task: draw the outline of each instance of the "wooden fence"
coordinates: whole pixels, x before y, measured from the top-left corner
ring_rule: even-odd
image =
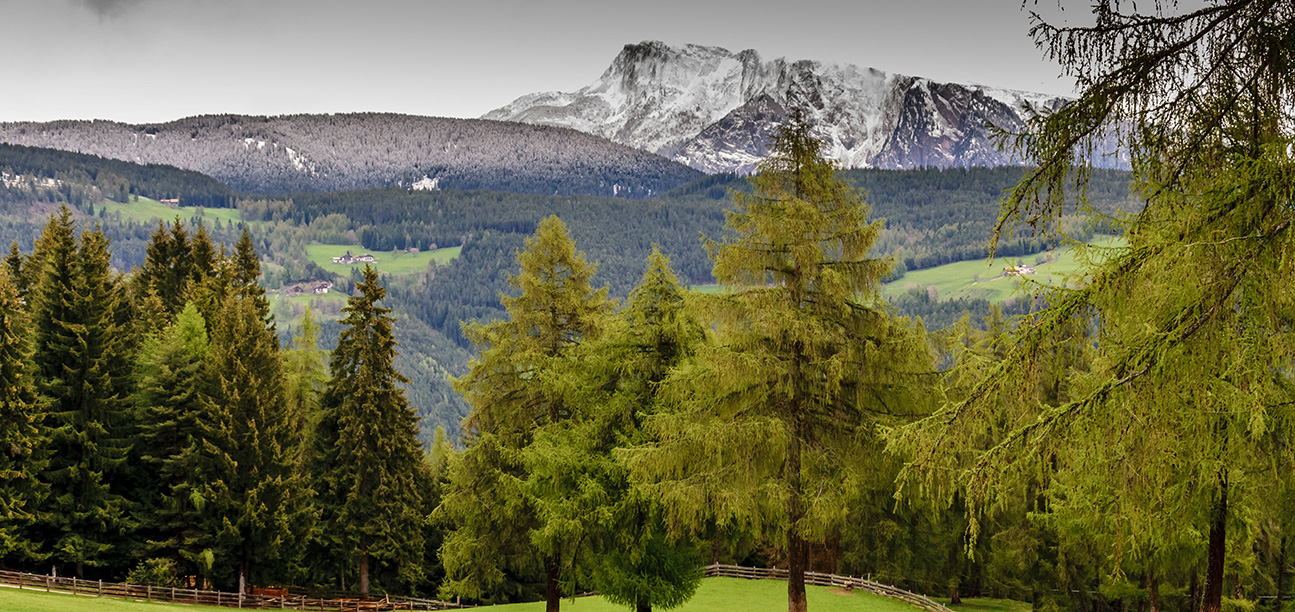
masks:
[[[273,596],[127,584],[14,572],[0,571],[0,585],[53,592],[149,601],[191,604],[246,609],[276,609],[330,612],[381,612],[399,610],[443,610],[474,607],[436,600],[392,596],[376,599],[334,598],[328,599],[289,595]],[[952,612],[949,608],[922,595],[862,578],[812,572],[806,572],[805,583],[811,585],[860,590],[900,600],[930,612]],[[723,577],[788,580],[787,569],[771,569],[715,564],[704,567],[706,577]]]
[[[862,578],[814,572],[805,572],[805,584],[811,585],[860,590],[900,600],[930,612],[952,612],[948,607],[925,596],[892,586],[886,585]],[[705,568],[705,577],[728,577],[754,579],[767,579],[788,580],[788,570],[745,567],[731,565],[713,564]]]
[[[166,587],[156,587],[14,572],[0,571],[0,584],[21,589],[32,589],[53,592],[158,602],[179,603],[247,609],[275,609],[329,612],[379,612],[399,610],[443,610],[472,607],[443,601],[406,597],[388,596],[378,599],[339,598],[329,599],[289,595],[281,596],[270,596]]]

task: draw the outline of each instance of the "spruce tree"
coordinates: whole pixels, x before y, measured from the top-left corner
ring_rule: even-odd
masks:
[[[366,595],[370,589],[370,573],[374,562],[396,565],[401,579],[410,584],[420,580],[425,520],[421,488],[427,467],[417,439],[417,416],[405,398],[401,383],[408,382],[393,366],[396,350],[390,310],[377,305],[386,293],[374,268],[366,265],[355,296],[349,297],[340,322],[344,327],[330,361],[330,377],[323,401],[325,427],[321,427],[318,446],[325,453],[317,459],[320,496],[327,513],[323,529],[333,535],[340,551],[358,561],[359,591]]]
[[[806,610],[804,577],[810,544],[838,534],[848,524],[843,511],[851,477],[880,458],[875,428],[919,405],[923,375],[932,369],[921,331],[891,317],[878,295],[881,278],[889,272],[892,262],[868,257],[882,226],[867,221],[868,206],[848,183],[836,177],[836,167],[825,158],[802,112],[795,112],[780,129],[752,181],[755,194],[732,193],[736,210],[726,213],[730,236],[724,243],[707,242],[715,262],[714,276],[728,291],[698,303],[716,328],[717,342],[701,347],[697,358],[672,372],[666,383],[683,406],[681,411],[654,416],[652,426],[660,441],[656,449],[642,454],[635,465],[660,483],[653,490],[668,507],[674,528],[698,528],[708,518],[740,524],[783,540],[789,573],[787,606],[793,612]]]
[[[194,490],[193,474],[195,470],[193,451],[203,436],[200,420],[205,414],[208,348],[208,338],[205,322],[192,304],[188,304],[160,337],[147,339],[139,353],[136,375],[135,403],[137,430],[134,447],[137,465],[148,477],[135,495],[141,535],[147,539],[146,554],[172,559],[186,569],[186,576],[205,573],[193,563],[205,548],[206,534],[201,532],[198,511],[190,495]]]
[[[31,343],[24,309],[20,302],[19,294],[7,272],[0,272],[0,561],[18,562],[39,560],[48,553],[41,542],[31,538],[28,529],[39,519],[41,506],[49,489],[40,476],[48,462],[46,434],[34,389],[33,368],[31,361]]]
[[[65,206],[47,225],[40,239],[44,271],[35,292],[33,308],[36,370],[39,374],[39,390],[47,401],[46,421],[51,431],[51,460],[45,475],[51,486],[47,519],[42,526],[47,540],[52,542],[57,560],[74,564],[79,577],[87,566],[100,566],[128,556],[124,539],[129,530],[128,501],[123,497],[125,460],[130,447],[125,392],[128,386],[128,356],[124,353],[125,335],[115,320],[120,294],[119,280],[110,272],[107,240],[98,230],[83,232],[78,250],[70,213]]]
[[[234,576],[241,593],[252,583],[284,580],[298,561],[301,537],[306,533],[313,512],[308,488],[302,481],[295,442],[297,436],[284,393],[284,382],[278,338],[258,299],[232,293],[225,297],[211,327],[211,381],[202,417],[200,446],[194,449],[196,499],[200,499],[206,527],[212,535],[217,577]]]
[[[465,423],[467,448],[450,463],[449,481],[441,506],[441,516],[456,527],[442,547],[442,559],[447,575],[443,593],[475,598],[519,595],[516,584],[506,584],[506,575],[543,575],[547,610],[558,610],[564,580],[573,582],[573,534],[546,528],[521,483],[528,478],[522,452],[531,442],[537,427],[571,418],[571,407],[555,380],[567,367],[568,352],[584,340],[596,337],[609,306],[605,289],[594,290],[590,283],[596,267],[587,263],[555,215],[544,220],[517,256],[521,271],[509,281],[519,295],[501,297],[510,318],[506,321],[468,326],[467,333],[483,350],[466,375],[454,382],[473,408]]]

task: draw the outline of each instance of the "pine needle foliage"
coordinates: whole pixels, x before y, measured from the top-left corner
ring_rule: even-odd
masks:
[[[524,454],[538,428],[573,418],[573,404],[564,394],[560,379],[570,368],[572,348],[597,336],[609,307],[606,288],[596,290],[590,285],[596,266],[587,263],[556,215],[543,220],[517,256],[521,271],[509,280],[517,296],[500,296],[510,320],[468,326],[465,333],[483,349],[468,373],[454,382],[473,408],[465,423],[465,451],[450,462],[448,485],[439,511],[456,526],[440,549],[447,576],[442,593],[478,599],[521,596],[525,576],[543,575],[549,610],[557,610],[561,580],[572,581],[578,531],[565,531],[545,523],[533,494],[524,484],[528,477]]]
[[[355,296],[349,297],[340,323],[344,326],[330,362],[331,377],[323,397],[323,424],[315,447],[324,451],[317,480],[325,516],[324,530],[331,532],[340,552],[359,561],[359,591],[368,593],[370,560],[395,566],[402,581],[414,585],[422,579],[425,518],[421,485],[426,479],[427,465],[417,438],[417,417],[405,397],[401,384],[409,382],[394,367],[396,347],[390,310],[377,305],[386,293],[375,269],[366,265]]]
[[[159,338],[147,338],[141,347],[136,368],[135,419],[137,426],[134,444],[138,469],[148,475],[148,481],[136,489],[134,501],[140,506],[136,509],[141,529],[138,536],[146,540],[145,551],[151,557],[164,557],[181,564],[184,576],[205,574],[194,562],[205,548],[201,517],[191,498],[197,484],[193,482],[195,447],[200,445],[203,432],[200,420],[206,413],[209,354],[209,341],[205,322],[195,306],[188,303]]]
[[[120,303],[120,282],[110,269],[107,237],[97,230],[86,230],[77,241],[70,212],[65,206],[49,220],[36,248],[44,267],[33,301],[35,357],[51,440],[51,460],[44,475],[51,486],[48,510],[42,529],[54,544],[55,559],[74,565],[77,576],[84,576],[84,569],[112,563],[112,554],[126,554],[120,545],[131,527],[123,479],[129,444],[126,390],[129,360],[124,350],[125,335],[115,319]]]
[[[1037,117],[1024,133],[1007,140],[1038,165],[1004,201],[1000,227],[1022,221],[1048,232],[1067,196],[1082,196],[1083,180],[1093,160],[1094,143],[1115,133],[1132,160],[1136,191],[1146,202],[1141,212],[1116,220],[1128,243],[1118,249],[1083,248],[1092,265],[1075,287],[1040,291],[1051,307],[1024,320],[998,364],[983,370],[968,394],[951,399],[936,415],[895,433],[892,443],[913,457],[900,479],[904,489],[945,500],[965,490],[972,518],[970,536],[977,536],[977,518],[1006,501],[1024,481],[1045,486],[1052,508],[1102,528],[1122,550],[1160,559],[1176,557],[1184,524],[1209,534],[1203,610],[1217,612],[1221,604],[1229,521],[1253,508],[1290,472],[1290,437],[1295,434],[1291,379],[1293,303],[1288,281],[1292,274],[1292,201],[1295,182],[1295,6],[1270,0],[1218,0],[1192,12],[1179,12],[1179,4],[1157,2],[1147,14],[1112,0],[1094,4],[1095,26],[1058,28],[1039,20],[1032,31],[1036,41],[1084,87],[1080,99],[1054,113]],[[1046,356],[1068,343],[1084,343],[1097,349],[1089,372],[1068,372],[1067,396],[1043,398],[1037,384]]]
[[[697,358],[672,371],[665,383],[682,408],[651,419],[660,445],[638,456],[634,466],[658,484],[653,490],[669,509],[669,521],[674,529],[699,529],[711,516],[785,541],[790,570],[789,609],[805,610],[803,574],[807,566],[808,542],[821,542],[845,527],[849,476],[879,453],[874,443],[876,425],[918,409],[930,358],[921,330],[891,316],[877,296],[881,278],[891,269],[891,262],[867,256],[882,226],[867,220],[868,208],[860,194],[836,177],[836,167],[825,158],[802,113],[794,113],[772,142],[771,155],[759,165],[754,194],[733,193],[734,210],[727,213],[728,239],[707,244],[715,261],[714,275],[728,292],[697,299],[702,318],[713,322],[718,341],[700,349]]]
[[[211,381],[203,417],[201,447],[194,449],[200,463],[195,473],[195,498],[201,505],[207,534],[212,534],[213,575],[227,584],[234,578],[241,589],[251,583],[270,584],[284,580],[299,560],[301,535],[306,533],[313,515],[310,492],[298,470],[300,449],[294,444],[298,435],[286,400],[278,337],[256,294],[244,297],[234,293],[225,297],[211,328]]]
[[[48,462],[47,450],[48,442],[35,390],[28,319],[10,275],[0,271],[0,560],[23,561],[40,560],[46,553],[39,542],[32,539],[28,530],[40,517],[41,508],[49,489],[40,476]]]
[[[686,307],[685,293],[666,256],[654,247],[639,285],[630,294],[624,310],[614,317],[604,337],[584,349],[582,388],[592,391],[587,399],[593,405],[582,428],[574,429],[567,444],[586,444],[595,458],[604,495],[590,514],[599,520],[599,532],[593,540],[597,562],[593,578],[594,587],[609,601],[643,612],[656,608],[669,609],[683,605],[695,592],[701,581],[704,560],[694,538],[671,536],[664,521],[664,508],[649,491],[635,484],[623,449],[644,446],[656,441],[645,426],[650,416],[668,408],[661,397],[662,383],[671,370],[693,355],[706,337],[704,328]]]

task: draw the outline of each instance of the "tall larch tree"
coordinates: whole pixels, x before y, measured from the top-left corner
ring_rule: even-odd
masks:
[[[714,322],[717,341],[701,348],[697,358],[673,371],[666,382],[683,408],[653,417],[652,428],[661,441],[635,461],[644,476],[659,483],[652,491],[667,505],[674,529],[697,529],[713,517],[783,541],[789,570],[788,603],[790,612],[806,611],[804,576],[811,542],[822,542],[845,528],[850,479],[878,457],[877,427],[918,409],[932,364],[920,329],[891,317],[879,295],[880,281],[891,269],[891,261],[868,257],[882,226],[867,220],[868,207],[850,184],[836,176],[836,167],[824,157],[803,113],[796,111],[778,131],[769,156],[758,165],[753,194],[732,193],[735,210],[726,213],[730,239],[707,243],[715,261],[714,275],[726,292],[699,302],[704,318]]]
[[[0,562],[29,562],[41,559],[48,554],[40,542],[31,538],[28,530],[38,519],[49,487],[41,480],[41,474],[48,462],[48,442],[35,392],[30,338],[25,310],[8,272],[0,272]]]
[[[1061,109],[1035,117],[1023,132],[1004,139],[1034,165],[1004,201],[999,230],[1024,222],[1043,235],[1054,235],[1067,204],[1083,200],[1085,180],[1093,166],[1106,163],[1112,139],[1132,163],[1134,188],[1144,208],[1114,221],[1127,241],[1117,249],[1084,248],[1092,264],[1074,288],[1047,291],[1048,308],[1021,323],[998,369],[987,374],[970,394],[895,436],[895,444],[913,457],[904,483],[939,498],[965,491],[974,521],[1017,491],[1023,478],[1050,485],[1048,495],[1059,500],[1069,489],[1066,508],[1122,532],[1103,534],[1152,558],[1163,558],[1185,524],[1208,537],[1201,611],[1220,611],[1229,555],[1251,553],[1228,534],[1237,519],[1271,503],[1271,494],[1292,472],[1290,439],[1295,433],[1291,375],[1295,302],[1288,284],[1293,274],[1295,156],[1295,4],[1270,0],[1216,0],[1190,9],[1179,3],[1132,4],[1110,0],[1093,3],[1093,25],[1060,27],[1037,18],[1031,33],[1039,47],[1080,83],[1081,97]],[[1075,341],[1096,347],[1092,371],[1075,377],[1069,399],[1055,404],[1040,400],[1027,388],[1039,370],[1036,355],[1067,330]],[[1011,405],[1018,418],[1002,430],[1002,405]],[[988,444],[984,452],[968,452],[971,440]]]
[[[323,453],[318,460],[320,497],[326,513],[325,531],[332,534],[341,552],[358,562],[358,587],[361,594],[369,594],[371,566],[376,562],[395,566],[402,581],[415,584],[421,577],[426,518],[420,486],[425,482],[428,466],[417,438],[419,422],[400,385],[408,380],[393,368],[396,351],[391,310],[377,305],[387,294],[375,269],[366,265],[361,282],[343,310],[342,329],[330,362],[330,378],[323,397],[323,413],[317,446]]]
[[[591,283],[596,267],[587,263],[556,215],[543,220],[517,256],[520,272],[509,280],[517,295],[500,297],[510,319],[494,323],[469,325],[466,332],[482,350],[468,373],[454,382],[473,408],[465,423],[467,449],[450,462],[449,479],[440,508],[441,517],[454,527],[440,550],[447,577],[442,593],[479,599],[495,596],[518,597],[517,575],[543,575],[547,611],[559,610],[563,579],[569,579],[575,555],[573,532],[546,528],[534,501],[522,484],[527,478],[523,451],[532,441],[537,428],[571,418],[572,409],[556,381],[569,367],[569,352],[581,342],[596,336],[609,307],[605,288],[595,290]]]

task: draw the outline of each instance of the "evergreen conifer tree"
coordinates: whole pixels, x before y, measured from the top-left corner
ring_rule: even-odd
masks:
[[[325,509],[325,530],[333,534],[340,551],[358,560],[359,592],[367,594],[370,588],[370,573],[374,562],[394,564],[404,582],[413,583],[421,579],[425,518],[421,488],[427,467],[417,439],[417,416],[407,402],[400,384],[408,381],[393,368],[396,351],[390,310],[377,305],[386,293],[374,268],[366,265],[355,296],[349,297],[341,323],[344,327],[331,357],[329,382],[323,400],[325,426],[321,428],[317,447],[325,453],[318,459],[320,496]]]
[[[31,539],[28,530],[37,520],[48,489],[40,476],[48,462],[46,436],[35,394],[29,332],[18,292],[7,272],[0,272],[0,561],[28,561],[37,560],[48,554],[42,542]]]
[[[244,297],[233,292],[225,298],[213,322],[210,345],[212,376],[202,422],[201,448],[194,449],[198,489],[191,494],[200,499],[208,533],[212,534],[217,576],[235,576],[241,593],[252,583],[283,580],[299,560],[301,536],[305,534],[313,513],[309,490],[302,481],[295,442],[297,436],[284,393],[284,382],[278,338],[257,296]]]
[[[168,558],[187,567],[186,575],[201,575],[203,570],[192,563],[206,548],[206,534],[200,532],[201,521],[191,496],[196,484],[193,480],[193,450],[199,445],[203,431],[199,421],[205,414],[208,348],[208,339],[205,322],[192,304],[188,304],[160,337],[146,339],[138,358],[135,397],[137,431],[133,450],[138,466],[149,477],[137,489],[135,499],[141,534],[147,541],[148,555]]]
[[[634,485],[620,451],[654,442],[644,423],[664,407],[659,386],[671,370],[693,354],[705,337],[702,325],[685,310],[685,294],[666,257],[654,248],[641,281],[630,295],[625,310],[612,317],[599,339],[581,345],[574,355],[575,366],[564,376],[576,417],[542,427],[525,453],[529,487],[545,525],[569,529],[576,524],[584,534],[586,554],[594,559],[591,585],[610,601],[643,612],[656,608],[675,608],[688,600],[701,581],[703,559],[696,541],[685,534],[668,534],[662,507],[648,491]]]
[[[442,547],[442,559],[447,575],[443,593],[474,598],[517,596],[516,585],[505,584],[507,575],[540,573],[544,577],[546,609],[553,612],[559,608],[563,579],[572,580],[575,534],[558,529],[546,529],[525,489],[518,484],[527,479],[523,451],[531,442],[537,427],[571,418],[571,408],[556,378],[567,369],[570,350],[586,339],[596,337],[608,308],[607,289],[594,290],[590,283],[596,267],[587,263],[555,215],[544,220],[517,256],[521,271],[509,280],[519,295],[501,297],[510,320],[469,326],[466,333],[483,349],[468,374],[454,382],[473,408],[465,423],[468,448],[451,462],[449,480],[441,506],[442,516],[456,527]]]
[[[837,534],[847,524],[843,510],[851,475],[879,457],[875,427],[919,405],[921,376],[932,368],[921,331],[892,318],[878,296],[880,281],[891,269],[891,262],[867,256],[881,228],[865,219],[869,208],[849,184],[837,178],[801,112],[794,112],[778,133],[752,181],[755,194],[732,193],[737,210],[726,213],[731,240],[707,243],[715,261],[714,276],[728,291],[699,303],[716,327],[717,342],[700,349],[698,358],[672,372],[666,384],[683,404],[682,410],[653,417],[653,431],[661,438],[658,447],[639,456],[634,464],[660,483],[653,491],[667,504],[674,528],[698,528],[708,516],[731,521],[784,541],[789,571],[788,602],[790,612],[804,612],[809,545]]]
[[[51,430],[51,459],[45,476],[51,485],[48,517],[43,526],[47,540],[53,543],[56,558],[75,565],[76,575],[83,576],[85,566],[100,566],[129,556],[124,540],[129,530],[128,503],[123,496],[124,465],[130,445],[124,393],[128,385],[127,356],[124,352],[125,336],[115,319],[120,294],[119,281],[110,271],[107,239],[98,230],[83,232],[78,250],[70,211],[65,207],[49,221],[40,239],[44,271],[35,292],[33,308],[36,370],[39,374],[39,390],[47,401],[46,421]]]

